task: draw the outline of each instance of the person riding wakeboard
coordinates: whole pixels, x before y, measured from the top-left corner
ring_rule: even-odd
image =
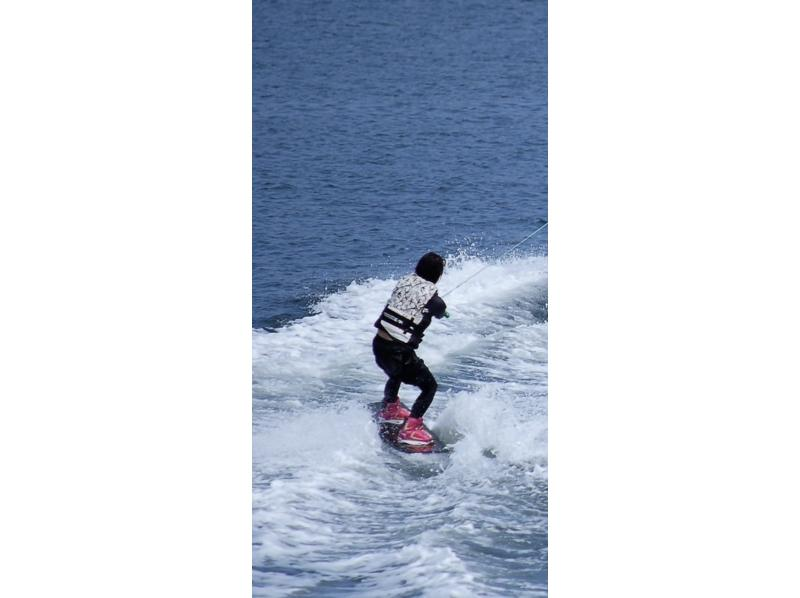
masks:
[[[389,378],[384,389],[383,408],[379,414],[379,420],[384,423],[403,424],[397,436],[397,442],[409,445],[426,445],[433,442],[432,436],[424,429],[422,418],[432,401],[437,389],[437,382],[424,362],[415,353],[432,318],[439,319],[447,315],[445,302],[438,295],[436,284],[442,275],[446,261],[438,254],[430,252],[422,256],[415,268],[415,272],[400,279],[374,326],[379,330],[373,340],[373,351],[377,365],[384,371]],[[410,411],[401,406],[398,394],[401,383],[409,384],[419,387],[421,391]]]

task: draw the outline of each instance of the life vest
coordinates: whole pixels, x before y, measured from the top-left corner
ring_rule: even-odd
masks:
[[[418,341],[422,336],[425,329],[418,326],[422,321],[424,315],[423,311],[426,305],[437,291],[436,285],[415,274],[411,274],[401,279],[394,289],[391,296],[378,321],[381,327],[396,340],[406,343],[411,342],[414,335]]]

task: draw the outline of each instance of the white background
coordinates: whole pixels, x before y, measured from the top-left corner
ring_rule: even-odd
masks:
[[[76,2],[3,3],[0,22],[0,596],[250,596],[250,279],[251,59],[249,2]],[[549,3],[550,151],[550,591],[553,596],[798,596],[798,536],[800,532],[798,477],[798,212],[800,148],[797,20],[789,2],[560,2]]]

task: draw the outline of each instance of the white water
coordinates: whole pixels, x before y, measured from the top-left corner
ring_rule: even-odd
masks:
[[[477,277],[445,298],[451,318],[433,321],[418,352],[439,381],[439,391],[424,419],[453,449],[449,455],[403,455],[382,445],[366,405],[381,398],[385,378],[370,353],[374,322],[397,280],[373,279],[352,284],[320,301],[313,314],[273,332],[253,331],[254,432],[253,559],[254,596],[475,596],[542,595],[546,593],[547,467],[546,390],[547,386],[546,257],[525,257],[492,264]],[[442,294],[485,265],[481,260],[466,257],[448,260],[448,269],[438,285]],[[418,390],[404,385],[400,397],[410,406]]]

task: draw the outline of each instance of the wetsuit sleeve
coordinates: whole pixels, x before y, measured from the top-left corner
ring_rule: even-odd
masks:
[[[426,307],[433,316],[439,319],[441,319],[445,314],[447,306],[442,298],[435,294],[429,301],[426,306]]]

